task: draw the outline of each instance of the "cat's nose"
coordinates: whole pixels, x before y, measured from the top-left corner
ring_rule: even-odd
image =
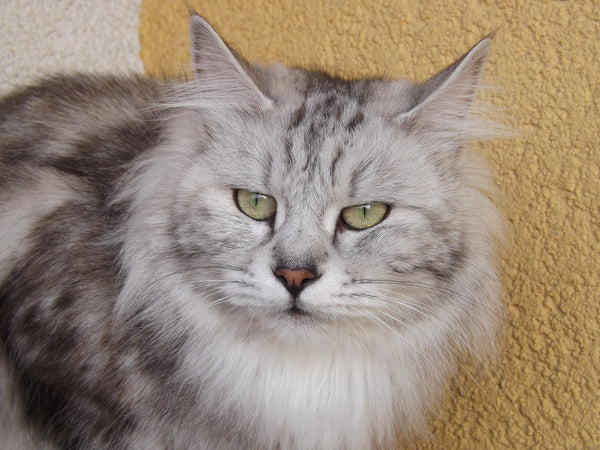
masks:
[[[275,275],[282,283],[291,294],[295,297],[299,294],[310,281],[318,277],[316,273],[313,270],[304,268],[298,269],[292,269],[284,267],[281,267],[274,270]]]

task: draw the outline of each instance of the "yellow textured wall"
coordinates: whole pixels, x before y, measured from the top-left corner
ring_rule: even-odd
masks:
[[[480,369],[466,368],[432,423],[432,441],[419,443],[418,448],[600,448],[600,242],[600,215],[597,197],[600,192],[600,3],[596,1],[474,1],[357,0],[339,1],[313,0],[227,0],[188,0],[191,6],[210,21],[225,39],[251,61],[263,63],[278,62],[317,68],[348,77],[383,75],[424,79],[455,59],[486,34],[497,30],[487,69],[487,81],[501,88],[488,99],[510,116],[506,123],[523,133],[516,139],[486,143],[482,150],[491,161],[504,196],[503,208],[511,226],[511,246],[503,259],[508,315],[499,361]],[[140,25],[141,55],[147,72],[154,74],[176,74],[187,66],[187,9],[183,1],[143,0]]]

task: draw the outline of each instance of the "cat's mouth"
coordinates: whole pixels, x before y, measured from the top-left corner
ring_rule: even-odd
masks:
[[[313,318],[311,314],[298,303],[294,302],[285,312],[286,316],[296,320],[300,320],[305,321],[305,320]]]

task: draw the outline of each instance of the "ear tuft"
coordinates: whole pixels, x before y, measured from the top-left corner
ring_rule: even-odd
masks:
[[[472,124],[467,121],[467,117],[471,111],[480,83],[485,62],[490,48],[492,36],[490,35],[482,40],[460,59],[428,80],[416,87],[414,91],[414,98],[412,107],[397,118],[411,129],[435,131],[452,135],[471,134],[469,129]]]
[[[192,12],[190,20],[191,53],[196,89],[200,91],[198,106],[213,107],[268,108],[273,103],[259,89],[245,70],[235,54],[225,43],[211,26],[200,16]]]

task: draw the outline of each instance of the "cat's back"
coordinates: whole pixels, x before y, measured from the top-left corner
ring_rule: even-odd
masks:
[[[0,228],[3,234],[0,246],[0,280],[4,277],[27,248],[27,242],[43,219],[61,209],[70,208],[73,213],[83,215],[83,210],[101,213],[109,203],[115,184],[135,157],[152,148],[159,139],[161,122],[156,106],[160,101],[165,89],[160,83],[140,77],[110,77],[78,75],[74,76],[58,76],[41,81],[35,85],[16,92],[0,100]]]
[[[156,119],[157,105],[163,97],[164,87],[159,82],[141,77],[127,77],[80,75],[58,75],[17,91],[0,100],[0,163],[4,169],[12,163],[51,162],[58,159],[87,153],[91,156],[102,157],[101,153],[94,150],[106,140],[122,139],[123,155],[112,153],[113,157],[131,157],[135,152],[133,146],[138,135],[143,136],[153,131],[152,120]]]
[[[90,388],[74,381],[73,374],[85,369],[85,358],[75,357],[81,364],[65,365],[57,371],[47,364],[60,353],[77,352],[98,355],[102,352],[102,334],[119,286],[116,259],[118,248],[114,235],[119,226],[119,210],[112,201],[120,180],[136,158],[154,147],[159,140],[163,123],[158,106],[167,88],[160,82],[137,77],[111,77],[78,75],[52,77],[0,99],[0,342],[0,434],[8,448],[35,448],[42,445],[39,436],[32,435],[15,408],[6,407],[16,401],[21,388],[13,371],[6,363],[7,354],[18,354],[29,363],[18,376],[48,382],[64,379],[73,379],[68,388],[74,393]],[[44,423],[53,413],[52,405],[40,403],[28,419]],[[87,333],[75,332],[74,317],[78,318],[77,325],[87,324]],[[45,390],[44,385],[32,382],[30,388]],[[36,360],[37,353],[47,357]]]

